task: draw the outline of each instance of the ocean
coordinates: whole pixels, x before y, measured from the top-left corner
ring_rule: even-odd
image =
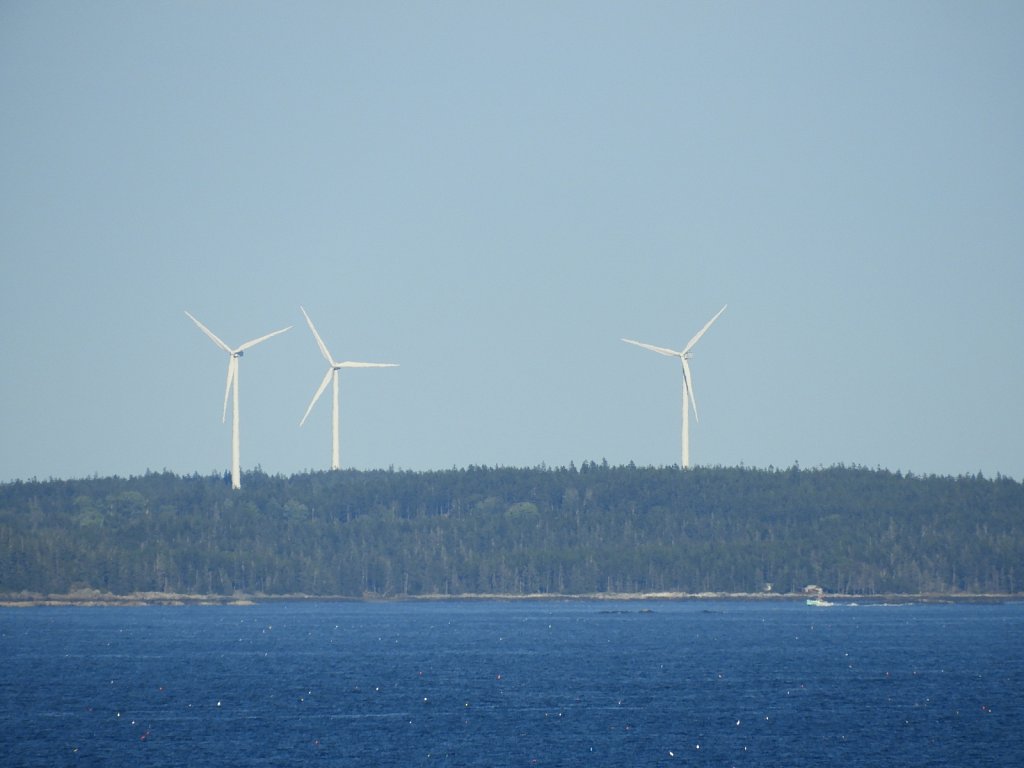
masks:
[[[245,606],[0,608],[0,765],[7,766],[655,766],[1024,766],[1024,603],[807,606],[795,601],[654,601],[282,602]]]

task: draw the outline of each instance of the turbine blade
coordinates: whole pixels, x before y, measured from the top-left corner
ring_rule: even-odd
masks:
[[[724,305],[686,345],[683,350],[684,355],[692,349],[692,348],[697,342],[724,311],[728,305]]]
[[[334,368],[329,368],[319,387],[316,391],[300,423],[300,427],[304,424],[316,402],[326,389],[331,380],[331,378],[334,373]]]
[[[695,420],[699,423],[699,417],[697,411],[693,386],[692,374],[689,367],[688,362],[684,356],[682,359],[684,383],[694,414]]]
[[[203,324],[187,311],[185,313],[199,328],[205,334],[219,347],[225,352],[232,353],[231,348],[226,344]]]
[[[256,339],[246,342],[233,352],[242,352],[272,337],[290,330],[293,326],[289,326],[285,328],[265,335]]]
[[[346,361],[337,364],[333,364],[333,368],[339,369],[342,368],[373,368],[398,367],[400,364],[384,363],[376,363],[358,362]]]
[[[235,376],[238,362],[238,358],[232,355],[229,360],[223,407],[222,418],[222,423],[226,422],[226,412],[232,384]]]
[[[623,338],[622,341],[626,342],[663,355],[675,357],[679,357],[682,353],[670,349],[659,347],[641,342]]]
[[[322,339],[318,333],[313,323],[308,314],[302,306],[299,307],[305,317],[308,325],[314,336],[322,354],[330,365],[334,368],[335,364],[330,354],[330,353]]]

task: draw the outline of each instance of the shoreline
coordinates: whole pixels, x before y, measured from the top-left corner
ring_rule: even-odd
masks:
[[[707,602],[724,601],[749,602],[801,602],[813,597],[823,597],[833,605],[903,603],[936,604],[1024,602],[1024,594],[975,594],[953,593],[897,594],[836,594],[814,595],[807,593],[655,592],[649,593],[527,594],[388,595],[368,594],[360,596],[290,594],[282,595],[250,594],[215,595],[144,592],[118,595],[92,590],[81,590],[66,594],[47,594],[23,592],[15,594],[0,594],[0,608],[49,607],[237,606],[244,607],[267,603],[296,602],[300,603],[335,602],[381,603],[388,602],[469,602],[480,601],[503,602],[643,602],[648,601]]]

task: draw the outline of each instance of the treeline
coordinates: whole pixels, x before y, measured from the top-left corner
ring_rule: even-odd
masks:
[[[810,583],[838,593],[1018,593],[1024,590],[1024,485],[1009,478],[915,476],[857,467],[813,469],[647,468],[586,462],[578,468],[470,468],[435,472],[379,471],[316,472],[287,477],[245,472],[242,491],[232,491],[223,477],[150,473],[139,477],[14,482],[0,485],[0,593],[62,594],[89,588],[116,594],[150,591],[213,594],[401,595],[644,592],[723,592],[798,591]]]

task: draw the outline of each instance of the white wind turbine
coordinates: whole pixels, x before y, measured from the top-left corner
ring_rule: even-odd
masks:
[[[689,467],[689,409],[687,405],[692,406],[695,419],[699,420],[693,389],[692,376],[688,362],[692,349],[708,329],[726,309],[727,305],[722,307],[686,345],[681,352],[628,339],[621,339],[625,342],[630,343],[660,354],[680,358],[683,373],[682,396],[682,448],[681,465],[684,469]]]
[[[229,359],[222,417],[222,422],[226,420],[226,412],[229,395],[232,399],[233,416],[232,429],[232,456],[231,475],[232,489],[240,489],[240,452],[239,429],[239,359],[246,350],[272,337],[290,330],[291,326],[249,341],[233,349],[226,344],[191,314],[185,310],[186,315],[220,348],[229,354]]]
[[[344,368],[372,368],[397,367],[399,364],[356,362],[348,361],[336,362],[331,355],[304,308],[300,306],[302,312],[323,356],[328,363],[329,367],[319,387],[316,391],[300,423],[300,427],[304,424],[313,407],[324,391],[329,383],[333,381],[332,441],[332,470],[340,469],[339,422],[339,371]]]

